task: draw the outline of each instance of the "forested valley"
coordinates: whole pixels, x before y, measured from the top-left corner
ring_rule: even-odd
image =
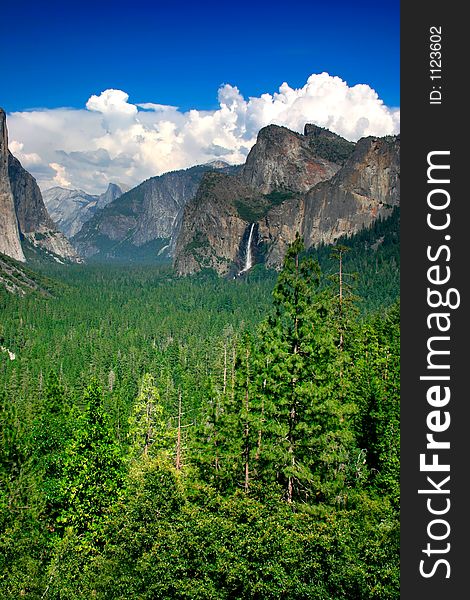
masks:
[[[0,346],[14,354],[0,353],[0,594],[1,598],[65,599],[312,599],[316,600],[393,599],[399,598],[399,210],[390,218],[336,245],[305,252],[300,237],[291,245],[279,274],[257,266],[239,278],[227,280],[207,270],[194,277],[176,278],[169,266],[42,265],[41,274],[49,283],[49,292],[16,296],[0,290]]]

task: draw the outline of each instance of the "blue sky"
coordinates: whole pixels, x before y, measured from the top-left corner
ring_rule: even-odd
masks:
[[[132,102],[153,102],[176,105],[184,111],[190,108],[213,109],[217,107],[217,90],[224,82],[237,86],[245,98],[275,92],[284,80],[294,87],[302,87],[310,74],[324,72],[339,76],[349,84],[366,83],[376,90],[387,106],[399,106],[399,1],[354,2],[298,1],[274,2],[257,1],[232,3],[221,0],[214,2],[175,3],[155,1],[75,2],[7,2],[2,7],[1,53],[8,56],[2,67],[0,104],[9,112],[41,107],[54,108],[62,106],[82,108],[90,96],[109,88],[125,89]]]
[[[110,180],[132,186],[153,175],[218,159],[234,164],[243,163],[261,128],[274,123],[302,133],[306,122],[323,126],[353,141],[368,135],[386,135],[399,132],[399,2],[391,2],[259,1],[230,3],[225,0],[177,4],[152,0],[134,0],[107,2],[48,1],[9,2],[2,9],[2,30],[0,51],[6,58],[1,70],[0,106],[6,108],[10,150],[36,178],[42,190],[55,186],[80,188],[93,193],[103,192]]]

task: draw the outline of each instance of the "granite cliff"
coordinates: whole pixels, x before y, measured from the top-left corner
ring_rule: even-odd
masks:
[[[24,169],[18,159],[9,152],[5,112],[0,108],[0,252],[16,260],[25,261],[24,248],[58,261],[79,262],[80,258],[65,237],[57,228],[51,219],[47,211],[39,188],[33,176]]]
[[[8,173],[8,138],[5,112],[0,107],[0,252],[10,257],[24,263],[25,259],[21,244],[17,218],[15,212],[14,201]]]
[[[69,238],[77,234],[82,228],[84,223],[91,219],[95,213],[120,196],[128,189],[116,184],[110,183],[106,191],[100,195],[95,195],[89,194],[81,190],[58,187],[54,187],[43,192],[44,203],[52,219],[60,230]]]
[[[360,229],[369,225],[379,216],[386,217],[391,214],[393,207],[398,206],[400,202],[400,139],[398,135],[381,138],[367,137],[357,142],[354,152],[341,170],[329,180],[314,187],[306,194],[304,202],[305,210],[302,232],[307,247],[314,246],[320,243],[334,243],[341,235],[352,235]]]
[[[9,152],[8,161],[8,172],[20,234],[23,240],[37,253],[60,262],[81,262],[80,257],[62,232],[58,230],[48,213],[43,200],[41,192],[34,177],[23,168],[19,161]]]

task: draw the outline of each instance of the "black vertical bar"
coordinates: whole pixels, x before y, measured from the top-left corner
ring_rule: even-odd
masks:
[[[470,139],[466,93],[468,86],[470,32],[463,13],[463,5],[456,2],[429,0],[425,3],[401,2],[401,134],[402,144],[401,167],[402,330],[401,397],[402,432],[401,459],[402,478],[401,535],[401,598],[408,600],[458,599],[470,596],[468,589],[470,576],[470,532],[468,512],[470,508],[470,396],[466,379],[470,374],[468,310],[468,268],[470,232],[470,193],[465,177],[469,170],[466,147]],[[428,288],[440,291],[444,296],[452,288],[450,304],[455,304],[460,294],[459,308],[429,307]],[[429,449],[426,435],[433,433],[429,426],[445,425],[446,411],[451,420],[448,428],[434,435],[433,439],[450,443],[450,449]],[[438,355],[431,361],[450,368],[429,369],[427,343],[432,336],[448,336],[451,340],[433,340],[430,347],[451,351],[449,355]],[[428,388],[439,385],[442,393],[449,387],[451,396],[446,406],[432,406],[427,398]],[[439,465],[450,464],[450,471],[422,471],[419,456],[424,453],[428,465],[436,454]],[[432,162],[450,165],[450,170],[432,170],[429,183],[427,174],[429,153],[435,151],[450,152],[433,156]],[[433,313],[447,313],[451,325],[448,332],[439,332],[436,318],[427,319]],[[428,194],[433,190],[429,203],[445,205],[449,194],[450,205],[442,211],[429,207]],[[420,376],[448,376],[451,380],[420,380]],[[428,215],[434,225],[444,225],[450,217],[449,227],[434,230],[427,222]],[[431,283],[428,277],[441,280],[450,272],[448,283]],[[440,268],[428,274],[428,269],[436,264]],[[448,318],[442,317],[440,323],[443,328]],[[438,409],[439,415],[429,415]],[[431,509],[443,514],[431,514]],[[443,183],[447,176],[451,183]]]

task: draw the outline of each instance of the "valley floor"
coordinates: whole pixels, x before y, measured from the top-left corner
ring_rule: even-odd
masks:
[[[319,280],[317,268],[300,247],[293,248],[280,275],[257,268],[230,282],[207,272],[193,278],[175,278],[168,267],[48,266],[43,273],[59,283],[51,295],[30,294],[23,297],[0,293],[0,344],[15,355],[15,360],[0,352],[0,566],[0,595],[5,598],[239,599],[394,599],[399,597],[399,308],[395,303],[399,264],[391,276],[391,247],[386,244],[371,260],[364,259],[357,292],[367,299],[361,304],[346,283],[339,302],[335,260],[318,255],[332,275]],[[363,263],[359,249],[348,264],[352,267]]]

